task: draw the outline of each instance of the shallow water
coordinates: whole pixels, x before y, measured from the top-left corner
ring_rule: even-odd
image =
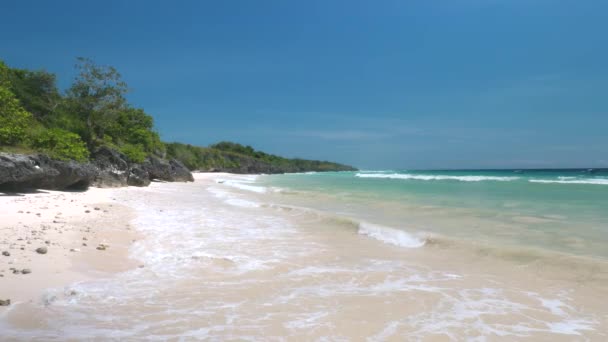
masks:
[[[63,289],[51,289],[40,303],[17,306],[0,323],[3,338],[24,340],[115,339],[306,340],[461,340],[465,339],[502,340],[525,338],[536,340],[606,340],[608,333],[608,304],[602,300],[608,293],[606,266],[601,259],[543,248],[509,251],[486,242],[448,234],[453,228],[438,231],[434,237],[416,228],[436,222],[453,222],[454,228],[468,219],[478,223],[496,224],[504,218],[491,214],[482,215],[468,207],[451,207],[422,202],[382,201],[373,205],[369,198],[353,196],[353,191],[319,191],[307,186],[279,187],[282,177],[220,176],[221,179],[201,180],[193,184],[154,184],[149,188],[116,190],[117,201],[134,207],[139,215],[134,224],[146,237],[133,247],[132,256],[141,260],[146,266],[107,279],[73,284]],[[411,213],[412,225],[398,220]],[[523,225],[537,224],[523,218]]]

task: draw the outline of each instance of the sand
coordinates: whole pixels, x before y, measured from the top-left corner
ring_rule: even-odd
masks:
[[[138,261],[129,259],[128,254],[129,247],[138,237],[128,224],[133,215],[133,211],[127,207],[113,203],[112,189],[102,189],[92,188],[85,192],[38,191],[34,193],[22,194],[0,194],[0,300],[10,299],[11,306],[0,306],[0,315],[6,310],[18,304],[43,300],[44,290],[64,286],[74,282],[102,277],[139,266]],[[48,251],[44,254],[39,254],[36,250],[42,247]],[[102,245],[108,246],[104,249],[97,249]],[[23,272],[24,268],[31,273]],[[1,253],[8,252],[8,256]]]

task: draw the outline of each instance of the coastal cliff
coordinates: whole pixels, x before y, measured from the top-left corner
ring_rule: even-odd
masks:
[[[28,155],[5,153],[0,153],[0,191],[13,192],[31,189],[66,190],[82,190],[90,186],[103,187],[147,186],[154,180],[173,182],[175,181],[186,182],[193,181],[192,174],[183,164],[175,160],[165,160],[155,157],[149,157],[141,164],[127,162],[128,158],[119,152],[104,148],[98,151],[90,162],[80,163],[82,162],[54,160],[43,154]]]

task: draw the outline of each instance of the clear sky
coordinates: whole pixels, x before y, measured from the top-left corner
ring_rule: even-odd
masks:
[[[154,116],[163,140],[205,145],[222,140],[232,140],[285,156],[335,160],[366,168],[592,167],[608,166],[608,0],[466,0],[374,1],[334,0],[120,1],[1,1],[0,6],[0,57],[11,66],[46,70],[56,73],[63,88],[74,78],[73,65],[77,56],[91,57],[99,64],[116,66],[132,89],[128,99]]]

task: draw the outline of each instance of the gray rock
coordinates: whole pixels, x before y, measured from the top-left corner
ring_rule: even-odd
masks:
[[[31,273],[31,270],[26,268],[26,269],[21,270],[22,275],[23,274],[27,274]]]
[[[10,256],[10,252],[6,251],[3,251],[2,254],[4,256]]]
[[[5,299],[7,300],[0,300],[0,306],[9,306],[11,304],[11,300],[9,299]]]
[[[128,158],[123,154],[107,147],[101,147],[91,155],[93,162],[98,169],[98,172],[94,181],[94,185],[100,187],[123,187],[127,185],[127,181],[129,170],[129,163],[127,162]]]
[[[47,252],[47,247],[40,247],[36,249],[36,252],[39,254],[46,254]]]
[[[129,186],[134,186],[143,187],[147,186],[151,183],[150,176],[147,170],[140,165],[135,164],[131,167],[127,182]]]
[[[79,163],[72,161],[59,161],[51,159],[45,155],[27,155],[0,153],[0,192],[12,191],[16,192],[31,189],[48,189],[52,190],[75,189],[85,189],[92,185],[100,187],[148,186],[152,180],[158,180],[172,182],[186,182],[193,181],[193,176],[183,164],[176,160],[168,161],[154,156],[147,158],[145,162],[141,164],[131,163],[124,154],[106,147],[102,147],[92,154],[92,163]]]
[[[0,153],[0,188],[11,191],[20,191],[24,189],[87,189],[96,175],[97,171],[93,165],[86,163],[79,163],[72,161],[60,161],[51,159],[47,156],[41,154],[37,155],[24,155],[5,153]]]
[[[151,180],[159,180],[171,182],[189,182],[194,181],[193,177],[189,170],[179,161],[175,160],[166,161],[156,157],[148,157],[142,165],[143,168],[148,171]]]

